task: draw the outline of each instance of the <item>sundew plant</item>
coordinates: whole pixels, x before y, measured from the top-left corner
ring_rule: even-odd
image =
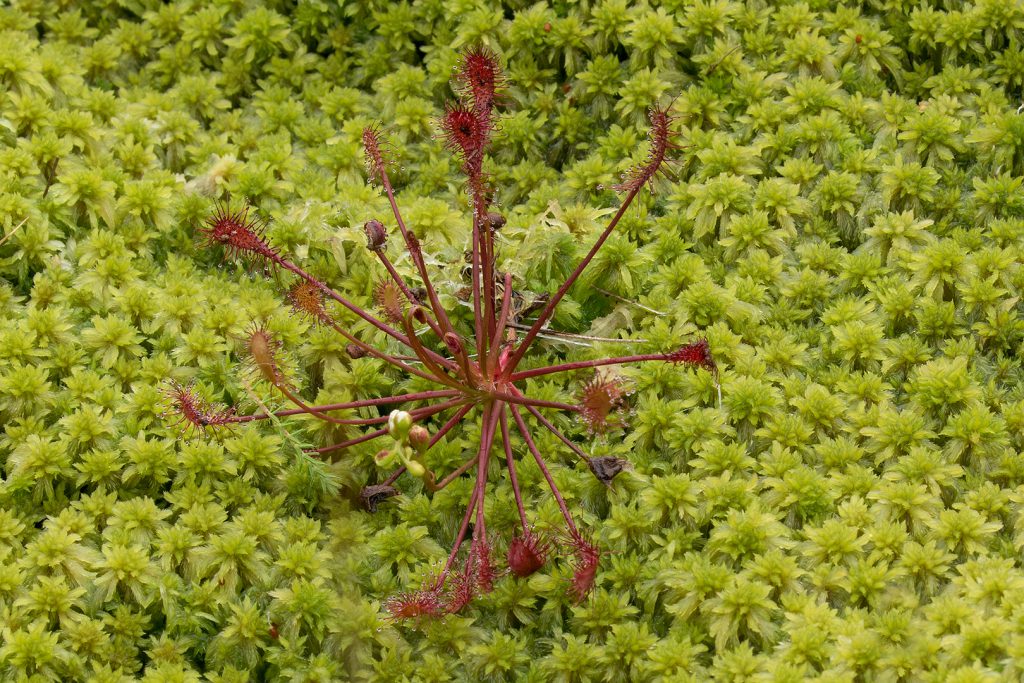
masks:
[[[10,0],[0,3],[0,681],[253,681],[943,681],[1017,681],[1024,677],[1024,309],[1024,8],[1018,0],[579,0],[359,0]]]
[[[291,387],[278,358],[279,344],[263,326],[254,326],[246,333],[245,349],[254,371],[294,405],[291,409],[237,416],[235,409],[208,405],[191,388],[175,384],[168,391],[174,419],[188,433],[301,414],[335,425],[373,425],[371,432],[307,451],[322,457],[389,435],[396,443],[374,456],[380,466],[402,462],[384,481],[363,487],[361,497],[372,512],[381,501],[400,493],[394,484],[405,473],[422,480],[427,491],[438,492],[467,472],[474,472],[475,483],[450,553],[439,572],[422,588],[389,599],[387,609],[397,618],[437,617],[460,610],[478,592],[491,592],[497,574],[484,512],[491,455],[499,438],[520,524],[519,534],[508,542],[507,567],[515,576],[526,577],[543,567],[551,543],[536,536],[528,519],[517,476],[510,423],[514,426],[554,496],[565,523],[564,541],[575,562],[569,590],[576,601],[582,601],[593,586],[601,552],[579,529],[532,435],[524,413],[580,457],[598,479],[608,486],[629,462],[614,456],[591,457],[541,413],[547,408],[577,414],[590,434],[602,434],[621,423],[615,412],[623,406],[627,391],[621,380],[596,374],[580,388],[578,402],[572,404],[531,397],[522,387],[531,378],[646,361],[660,361],[716,370],[707,341],[698,340],[672,351],[575,361],[522,369],[519,365],[561,301],[606,242],[640,191],[653,182],[677,146],[672,143],[668,109],[651,108],[647,157],[627,171],[614,189],[626,195],[619,208],[574,270],[543,304],[521,340],[509,324],[517,318],[512,310],[514,273],[498,271],[497,235],[505,223],[504,215],[490,211],[493,190],[483,161],[496,126],[495,106],[505,79],[494,54],[478,47],[461,55],[454,77],[460,100],[446,106],[438,124],[446,147],[457,156],[467,179],[472,220],[469,251],[472,331],[459,331],[432,283],[421,242],[403,219],[388,172],[390,152],[386,136],[377,126],[364,128],[361,138],[370,174],[383,187],[408,258],[420,279],[414,292],[387,255],[389,232],[383,222],[372,218],[363,225],[368,249],[378,257],[388,277],[375,286],[373,296],[380,317],[359,306],[289,260],[264,239],[261,223],[245,209],[233,212],[222,206],[206,220],[202,232],[207,246],[222,246],[229,255],[246,257],[270,271],[280,269],[298,277],[286,295],[295,310],[338,333],[348,344],[349,357],[369,356],[437,388],[325,405],[308,405]],[[441,478],[428,468],[429,450],[470,416],[478,420],[479,445],[461,465]],[[396,355],[372,346],[339,325],[326,306],[330,300],[402,346],[410,356]],[[426,405],[367,418],[337,417],[339,411],[417,403]],[[461,571],[454,564],[472,525],[471,539]],[[422,424],[428,417],[444,418],[433,433]],[[431,333],[435,350],[420,336]]]

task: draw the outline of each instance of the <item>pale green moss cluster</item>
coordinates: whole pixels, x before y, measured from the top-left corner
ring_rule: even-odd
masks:
[[[1018,681],[1024,673],[1024,376],[1021,365],[1024,222],[1024,8],[1020,0],[807,2],[717,0],[541,2],[466,0],[10,0],[0,11],[0,675],[3,681],[753,681]],[[556,420],[596,454],[627,457],[634,465],[607,489],[578,462],[554,463],[557,484],[605,554],[591,598],[575,607],[565,593],[570,568],[553,563],[527,581],[507,577],[458,615],[416,626],[389,623],[380,607],[387,595],[418,586],[454,535],[471,482],[428,496],[414,482],[372,516],[359,508],[357,491],[376,476],[371,443],[327,465],[302,455],[302,446],[337,442],[343,432],[298,418],[185,440],[163,415],[166,381],[194,382],[204,398],[252,411],[275,395],[241,364],[237,338],[252,320],[265,320],[287,350],[284,371],[304,394],[325,403],[414,390],[423,386],[346,355],[343,340],[290,314],[275,278],[219,265],[220,254],[198,248],[193,235],[217,198],[252,203],[274,245],[356,299],[366,302],[380,273],[357,226],[387,215],[386,202],[366,183],[358,133],[379,120],[392,138],[400,196],[450,299],[457,299],[469,211],[456,164],[433,136],[458,50],[479,43],[494,49],[508,69],[500,131],[487,164],[508,222],[500,239],[525,303],[562,281],[617,200],[608,188],[642,155],[646,107],[674,99],[679,145],[672,174],[639,202],[556,314],[552,328],[593,337],[626,337],[637,352],[662,351],[706,334],[721,371],[722,403],[712,376],[662,364],[626,371],[635,388],[628,428],[593,442],[564,415]],[[518,473],[541,532],[560,528],[560,514],[535,468]],[[514,528],[512,493],[495,466],[489,529]],[[430,453],[442,473],[461,463],[475,436],[462,433]],[[549,340],[547,354],[583,360],[623,346]],[[569,401],[579,385],[539,381],[533,396]],[[562,452],[550,435],[538,434],[541,449]]]

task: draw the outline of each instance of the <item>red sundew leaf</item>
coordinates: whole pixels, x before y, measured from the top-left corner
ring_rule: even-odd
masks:
[[[448,601],[443,591],[439,588],[425,588],[420,590],[396,595],[386,601],[384,606],[394,620],[415,620],[440,618],[449,612]]]
[[[684,346],[668,355],[668,361],[676,363],[682,363],[706,369],[710,372],[717,373],[717,366],[712,355],[709,343],[706,339],[699,339]]]
[[[289,289],[286,296],[294,311],[308,317],[316,323],[330,325],[333,321],[325,306],[325,298],[322,290],[312,283],[305,281],[299,281]]]
[[[406,299],[403,293],[393,281],[385,279],[378,282],[373,291],[373,298],[376,305],[383,313],[386,319],[394,323],[400,323],[404,317],[404,310],[406,303]]]
[[[582,602],[587,596],[593,587],[595,582],[601,552],[597,547],[582,537],[575,537],[573,541],[573,550],[575,558],[574,571],[569,590],[570,594],[577,603]]]
[[[457,83],[465,93],[470,97],[475,108],[488,109],[492,106],[497,93],[504,85],[504,76],[495,54],[483,46],[471,49],[464,54],[456,72],[455,79]]]
[[[280,349],[280,344],[263,325],[255,323],[248,329],[245,340],[245,345],[253,370],[269,383],[275,386],[281,386],[284,380],[284,376],[277,361],[277,354]]]
[[[514,575],[522,578],[530,576],[545,565],[547,553],[549,549],[548,545],[540,542],[536,535],[528,531],[522,535],[514,537],[509,545],[507,556],[509,568]]]
[[[225,256],[234,258],[241,255],[260,258],[273,264],[279,256],[263,237],[264,224],[256,217],[249,215],[249,206],[237,211],[231,211],[226,204],[218,204],[213,214],[208,218],[200,231],[205,238],[205,246],[222,245],[225,249]]]
[[[472,571],[474,582],[478,590],[483,593],[490,593],[493,589],[493,584],[496,576],[496,572],[490,558],[490,543],[485,539],[481,539],[474,543],[474,547],[472,553],[473,562]]]
[[[482,114],[478,111],[460,104],[451,103],[446,106],[444,114],[440,120],[439,124],[445,140],[446,147],[460,156],[467,165],[475,168],[482,159],[485,148],[489,141],[492,125],[489,117]]]
[[[613,186],[614,190],[620,192],[633,192],[638,191],[646,184],[651,183],[659,172],[664,173],[667,152],[681,147],[672,141],[671,123],[676,119],[669,114],[668,108],[653,108],[648,111],[648,116],[651,126],[648,132],[648,139],[650,147],[648,154],[644,162],[631,168],[625,173],[621,182]]]
[[[386,167],[388,148],[388,143],[379,126],[367,126],[362,133],[362,140],[368,168],[371,178],[382,178],[386,171]]]
[[[170,406],[170,411],[178,416],[178,420],[172,424],[182,427],[183,432],[192,433],[196,431],[205,433],[208,428],[228,426],[235,414],[235,409],[211,404],[199,397],[194,390],[194,384],[183,385],[173,380],[164,392]]]
[[[448,578],[447,585],[447,591],[444,605],[445,613],[457,613],[472,601],[475,596],[476,583],[470,574],[468,565],[464,573],[456,573]]]
[[[580,405],[580,415],[589,432],[593,434],[603,434],[611,428],[624,426],[623,420],[613,417],[613,413],[622,407],[628,394],[620,379],[596,373],[582,388],[579,395]]]

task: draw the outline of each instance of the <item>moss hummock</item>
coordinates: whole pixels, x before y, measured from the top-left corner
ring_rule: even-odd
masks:
[[[0,679],[16,681],[703,681],[1011,681],[1024,670],[1024,374],[1021,367],[1024,224],[1024,5],[1005,0],[952,3],[700,0],[563,2],[240,0],[15,0],[0,9]],[[245,332],[255,320],[281,344],[274,372],[319,405],[428,389],[346,349],[346,340],[294,313],[281,274],[227,261],[203,244],[204,222],[217,206],[249,209],[268,243],[368,308],[382,273],[361,226],[390,212],[381,188],[368,182],[360,138],[365,127],[381,123],[392,145],[394,187],[441,287],[458,301],[472,206],[438,126],[460,51],[479,44],[496,53],[508,76],[492,148],[483,163],[506,221],[498,237],[525,327],[585,253],[619,204],[612,187],[646,158],[647,110],[672,105],[676,149],[652,193],[642,193],[583,277],[561,303],[535,351],[548,364],[663,352],[706,337],[720,373],[694,372],[665,363],[623,370],[614,380],[628,413],[598,434],[563,414],[552,419],[593,457],[633,463],[606,486],[546,431],[535,434],[568,505],[606,553],[582,604],[568,593],[574,567],[552,562],[524,579],[509,574],[454,616],[396,624],[382,607],[387,597],[418,586],[444,561],[474,483],[468,477],[433,495],[412,480],[367,513],[358,492],[380,476],[373,443],[353,447],[329,463],[302,453],[355,434],[299,415],[186,437],[167,415],[169,386],[190,387],[203,406],[236,405],[241,415],[281,405],[280,395],[244,362]],[[497,557],[503,557],[518,522],[512,490],[495,465],[487,513]],[[518,480],[539,533],[561,528],[561,514],[538,469],[523,461]],[[550,401],[574,400],[593,372],[572,379],[531,378],[531,395]],[[431,467],[454,470],[480,438],[466,432],[431,449]],[[399,259],[395,269],[409,278],[416,264]]]

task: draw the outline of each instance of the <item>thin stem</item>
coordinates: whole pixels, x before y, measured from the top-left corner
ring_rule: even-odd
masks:
[[[491,452],[496,435],[498,419],[504,405],[499,402],[491,405],[491,412],[485,425],[486,433],[482,436],[485,447],[481,449],[478,464],[479,475],[478,480],[480,506],[477,507],[477,523],[474,529],[474,539],[481,538],[486,540],[486,525],[484,513],[484,499],[487,481],[487,471]]]
[[[525,405],[526,409],[545,427],[585,461],[589,463],[591,458],[574,443],[539,412],[533,406]]]
[[[387,171],[382,167],[380,171],[381,180],[389,201],[391,208],[412,260],[418,271],[424,287],[427,292],[431,308],[441,326],[450,332],[454,332],[454,328],[451,323],[445,310],[441,305],[434,288],[430,280],[421,250],[415,237],[409,232],[401,215]]]
[[[482,163],[483,159],[481,150],[479,158],[467,162],[464,169],[467,173],[474,215],[474,239],[479,245],[479,250],[474,259],[478,266],[482,282],[479,286],[483,300],[482,314],[483,318],[483,335],[477,339],[483,343],[478,352],[484,374],[489,374],[486,368],[488,348],[493,341],[494,309],[494,281],[493,270],[494,264],[493,233],[487,215],[487,204],[482,175]],[[478,303],[474,305],[477,310],[481,310]]]
[[[497,369],[497,361],[502,342],[501,342],[508,319],[511,305],[512,283],[512,273],[506,273],[504,277],[504,287],[501,308],[498,321],[493,335],[488,357],[488,367]]]
[[[428,354],[429,350],[427,350],[417,338],[411,322],[410,316],[408,313],[403,317],[402,322],[410,340],[410,347],[433,376],[433,381],[449,386],[461,391],[468,388],[456,380],[447,375],[441,368],[432,361]]]
[[[484,309],[484,327],[485,341],[484,354],[493,345],[498,345],[494,337],[495,331],[495,313],[493,233],[485,213],[482,219],[482,229],[481,233],[482,245],[481,253],[483,269],[482,268]]]
[[[476,351],[481,365],[481,370],[484,375],[488,375],[484,346],[485,342],[481,304],[481,295],[480,284],[481,276],[480,219],[478,212],[474,212],[472,234],[472,289],[474,316],[474,328],[477,345]]]
[[[457,468],[439,482],[434,483],[432,475],[428,472],[428,477],[424,481],[426,488],[432,492],[440,491],[471,468],[473,464],[478,462],[478,455],[473,455]]]
[[[375,251],[378,257],[389,273],[392,279],[400,289],[410,305],[417,305],[418,301],[403,279],[396,270],[382,248]],[[424,309],[424,321],[439,338],[443,337],[444,332],[434,318],[427,313],[428,309]]]
[[[583,451],[546,418],[533,406],[524,404],[528,411],[545,427],[585,461],[589,463],[591,459],[590,456]],[[515,387],[511,387],[511,391],[516,397],[523,398],[523,395]]]
[[[454,348],[449,345],[449,349],[455,355],[462,370],[464,379],[467,384],[474,384],[478,382],[480,373],[474,374],[470,360],[460,340],[458,344],[458,348]]]
[[[514,373],[508,377],[510,381],[515,382],[530,378],[556,373],[603,366],[646,361],[669,361],[669,354],[639,354],[635,355],[586,361],[580,361],[548,366]]]
[[[325,414],[308,405],[282,383],[275,385],[285,397],[297,406],[300,413],[304,413],[330,423],[340,425],[360,425],[377,424],[387,420],[387,418],[364,418],[348,419],[336,418]]]
[[[509,388],[514,392],[512,393],[493,392],[493,397],[502,401],[532,407],[541,407],[572,412],[580,412],[581,408],[579,406],[563,403],[530,398],[515,390],[513,386]]]
[[[427,326],[439,339],[443,339],[444,333],[432,316],[430,316],[427,309],[421,306],[417,308],[423,312],[423,321]]]
[[[522,341],[513,353],[508,363],[506,372],[510,374],[522,359],[526,351],[537,335],[553,314],[555,308],[592,260],[611,234],[640,190],[639,186],[631,190],[610,222],[587,254],[548,302]]]
[[[354,409],[375,406],[448,397],[459,395],[456,390],[446,389],[420,392],[340,403],[309,406],[311,410],[322,413],[340,410]],[[288,410],[274,411],[269,414],[263,413],[229,418],[227,421],[233,423],[242,423],[259,420],[268,419],[272,416],[277,418],[306,413],[309,411],[302,409],[290,409]]]
[[[389,429],[385,428],[372,431],[355,438],[351,439],[328,446],[316,449],[307,450],[306,452],[312,454],[324,454],[356,445],[378,438],[388,433]]]
[[[508,417],[503,407],[500,417],[500,422],[502,439],[506,460],[510,483],[512,487],[524,535],[528,534],[528,524],[522,498],[515,467],[514,460],[509,432]]]
[[[394,282],[399,288],[410,304],[415,303],[416,298],[403,279],[397,271],[382,247],[374,250],[378,258],[384,266]]]
[[[459,549],[466,536],[468,530],[469,524],[478,501],[477,491],[475,487],[473,493],[467,506],[465,514],[451,551],[442,570],[438,576],[435,584],[435,588],[440,588],[443,584],[452,565]]]
[[[307,273],[301,268],[278,255],[273,254],[270,259],[283,268],[292,272],[315,286],[327,296],[333,299],[375,327],[408,347],[412,347],[411,340],[379,319],[339,294],[329,287]],[[450,362],[434,352],[428,350],[428,353],[435,362],[448,366]]]
[[[331,452],[369,441],[388,433],[388,429],[385,428],[373,431],[352,439],[328,446],[316,449],[312,449],[306,452],[311,453],[323,454]],[[409,411],[414,421],[428,417],[464,402],[465,398],[459,398],[445,402]]]
[[[392,484],[406,471],[406,467],[404,465],[400,467],[385,480],[380,484],[384,486],[388,486]]]
[[[451,552],[439,577],[439,581],[443,582],[466,535],[474,507],[479,504],[482,508],[483,487],[481,481],[486,479],[486,467],[479,467],[477,474],[477,481],[463,521]],[[478,462],[486,464],[486,455],[490,450],[493,443],[494,433],[492,415],[494,404],[487,404],[484,408],[481,425],[481,442],[477,457]],[[490,430],[490,442],[486,437]]]
[[[453,428],[458,422],[462,420],[465,416],[475,405],[469,404],[461,408],[436,432],[428,443],[427,449],[431,448]]]
[[[510,405],[509,408],[520,432],[527,446],[548,484],[562,513],[571,534],[578,536],[578,532],[574,522],[565,502],[541,456],[531,436],[521,415],[515,406]]]
[[[359,339],[340,326],[332,320],[330,325],[333,329],[347,340],[374,357],[384,361],[411,374],[431,381],[435,380],[434,376],[422,370],[413,367],[403,362],[404,358],[395,357],[380,351]]]
[[[270,257],[272,261],[281,267],[292,272],[316,287],[327,296],[333,299],[375,327],[404,344],[408,346],[408,341],[402,334],[362,308],[339,294],[326,285],[310,275],[298,266],[275,254]]]

